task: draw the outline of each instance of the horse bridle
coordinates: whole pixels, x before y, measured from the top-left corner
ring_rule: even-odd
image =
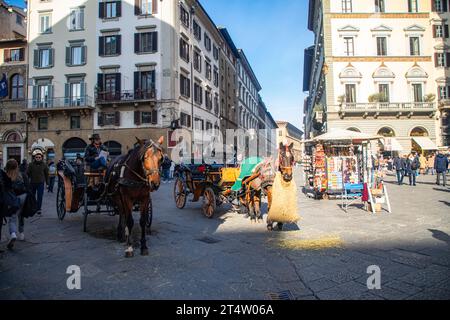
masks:
[[[284,160],[283,162],[281,151],[279,154],[279,161],[278,167],[279,165],[279,170],[281,173],[285,173],[282,171],[285,169],[292,168],[293,163],[294,161],[294,159],[291,153],[291,158],[289,166],[284,166]],[[289,148],[286,144],[285,149],[286,154],[289,150]]]
[[[162,152],[162,147],[151,140],[147,143],[142,147],[141,146],[142,151],[140,151],[139,157],[145,177],[144,177],[128,166],[127,162],[128,162],[131,156],[131,154],[124,163],[123,166],[132,172],[135,176],[141,180],[147,184],[145,185],[149,185],[148,177],[160,172],[159,169],[149,169],[145,168],[144,163],[145,158],[147,150],[151,148],[156,148],[157,150]]]

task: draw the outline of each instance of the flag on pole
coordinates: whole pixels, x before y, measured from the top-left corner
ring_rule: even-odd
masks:
[[[6,76],[3,72],[2,80],[1,78],[0,83],[0,98],[4,98],[8,96],[8,88]]]

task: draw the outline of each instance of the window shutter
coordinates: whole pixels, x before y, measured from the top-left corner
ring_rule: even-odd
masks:
[[[140,89],[139,78],[140,72],[134,72],[134,90],[135,98],[138,97],[139,97],[140,90],[138,89]]]
[[[99,5],[99,18],[104,18],[105,16],[105,4],[104,2],[100,2]]]
[[[103,56],[104,54],[104,37],[99,37],[99,56]]]
[[[449,26],[448,24],[444,24],[444,36],[445,38],[449,38]]]
[[[115,82],[116,87],[116,91],[118,94],[120,99],[121,89],[121,73],[116,73],[116,84]]]
[[[71,47],[66,47],[66,65],[69,66],[71,65]]]
[[[157,14],[158,6],[158,1],[156,0],[152,0],[152,14]]]
[[[11,58],[10,49],[4,49],[4,61],[6,62],[10,61]]]
[[[433,38],[434,38],[438,37],[436,36],[437,32],[437,26],[435,25],[433,25]]]
[[[438,57],[438,53],[434,53],[435,63],[435,67],[438,67],[439,66],[438,59],[439,55]]]
[[[443,12],[448,12],[448,7],[447,0],[443,0]]]
[[[446,86],[448,87],[444,87],[446,88],[446,92],[447,98],[447,100],[450,94],[450,86]]]
[[[445,55],[445,60],[446,58],[445,65],[446,67],[450,67],[450,52],[446,52]]]
[[[116,111],[115,114],[115,126],[118,126],[119,128],[120,124],[120,111]]]
[[[25,48],[20,48],[19,55],[19,57],[20,61],[24,61],[25,52]]]
[[[102,92],[103,92],[103,81],[104,75],[100,73],[97,76],[97,93]]]
[[[153,52],[157,52],[158,50],[158,32],[153,32],[152,35],[152,46]]]
[[[139,53],[140,49],[139,51],[140,43],[140,38],[139,33],[135,33],[134,38],[134,51],[135,53]]]
[[[102,112],[98,112],[98,119],[97,117],[98,126],[102,127],[103,125],[104,127],[104,119],[103,114]]]
[[[37,106],[38,98],[38,87],[36,84],[34,87],[33,85],[32,101],[32,106],[35,107]]]
[[[80,87],[81,87],[80,90],[80,98],[82,106],[86,105],[86,90],[87,84],[85,82],[81,82]]]
[[[155,124],[155,126],[158,122],[158,114],[156,109],[153,109],[151,114],[151,118],[152,124]]]
[[[431,0],[432,12],[436,12],[435,0]]]
[[[49,92],[48,98],[50,107],[53,107],[53,85],[48,85],[48,94]]]
[[[70,97],[69,99],[70,94],[70,90],[69,83],[66,83],[65,86],[64,103],[65,106],[68,106],[69,105]]]
[[[82,64],[86,64],[87,60],[86,62],[87,52],[87,46],[82,46],[81,51],[81,62]]]
[[[116,53],[120,55],[121,53],[121,35],[117,35],[116,37],[117,45],[117,51]]]
[[[122,13],[122,10],[121,1],[116,1],[116,11],[117,17],[121,17]]]
[[[135,0],[135,15],[139,15],[141,14],[140,7],[140,0]]]
[[[33,64],[35,68],[39,67],[39,50],[34,50],[34,57]]]
[[[134,124],[136,125],[140,125],[141,123],[141,112],[139,111],[134,111]]]
[[[50,67],[53,67],[54,65],[54,58],[55,48],[54,50],[53,48],[49,50],[49,57]]]

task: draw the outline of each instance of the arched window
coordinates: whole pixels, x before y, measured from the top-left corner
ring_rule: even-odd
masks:
[[[71,138],[65,141],[62,147],[62,151],[65,158],[70,160],[71,159],[75,159],[78,153],[79,154],[84,157],[84,152],[87,145],[85,141],[80,138],[76,138]]]
[[[384,137],[395,137],[395,133],[391,128],[387,127],[384,127],[380,129],[377,134]]]
[[[355,132],[361,132],[358,128],[352,127],[348,128],[347,130]]]
[[[113,158],[114,158],[121,155],[122,153],[121,148],[122,148],[121,144],[115,141],[108,141],[103,144],[107,147],[110,157]]]
[[[428,131],[425,129],[421,127],[416,127],[411,131],[410,136],[415,137],[425,137],[429,136]]]
[[[10,132],[6,137],[6,142],[14,143],[16,142],[20,142],[22,139],[20,134],[16,132]]]
[[[14,74],[11,78],[11,93],[10,98],[13,99],[23,99],[24,97],[24,86],[23,77],[19,74]]]

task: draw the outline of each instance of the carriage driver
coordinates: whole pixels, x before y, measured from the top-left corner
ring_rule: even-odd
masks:
[[[87,166],[92,170],[106,169],[107,165],[107,157],[106,159],[107,152],[107,148],[102,144],[101,139],[99,134],[93,133],[89,139],[92,143],[86,147],[85,152],[85,157],[84,159]]]

